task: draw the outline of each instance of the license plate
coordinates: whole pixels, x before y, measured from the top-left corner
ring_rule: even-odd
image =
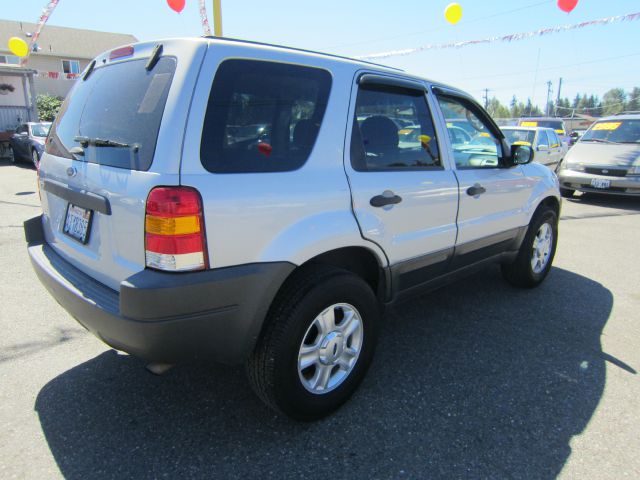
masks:
[[[84,244],[88,242],[93,211],[72,204],[68,204],[64,225],[63,232],[70,237]]]
[[[604,189],[610,188],[610,184],[611,184],[610,180],[606,179],[597,179],[597,178],[591,180],[591,186],[595,188]]]

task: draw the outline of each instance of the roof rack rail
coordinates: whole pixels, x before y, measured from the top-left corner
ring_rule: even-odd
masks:
[[[615,116],[622,115],[627,115],[640,114],[640,111],[636,110],[637,111],[625,111],[614,114]]]
[[[404,70],[399,68],[381,64],[339,55],[299,48],[262,42],[247,40],[225,37],[220,37],[204,35],[200,38],[221,40],[262,46],[281,48],[303,53],[310,53],[338,59],[347,60],[355,62],[362,63],[397,71],[404,72]]]

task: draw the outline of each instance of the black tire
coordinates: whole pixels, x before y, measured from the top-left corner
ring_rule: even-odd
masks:
[[[304,268],[292,275],[276,298],[268,314],[264,331],[246,365],[247,374],[254,391],[271,408],[297,420],[308,421],[319,419],[329,414],[349,399],[364,377],[373,357],[380,320],[380,306],[370,286],[359,277],[347,271],[336,268],[316,265]],[[316,317],[329,307],[340,303],[349,304],[355,308],[362,321],[362,342],[359,355],[345,379],[331,390],[320,394],[311,392],[304,387],[298,371],[298,353],[303,341]]]
[[[532,288],[538,286],[547,276],[551,268],[556,250],[558,234],[558,218],[557,213],[554,209],[542,206],[535,213],[529,225],[527,232],[516,257],[511,263],[502,264],[502,273],[505,279],[510,283],[515,286],[523,288]],[[552,236],[551,241],[551,248],[546,265],[541,271],[535,272],[532,265],[534,244],[534,239],[545,222],[551,227]]]
[[[16,157],[16,153],[12,147],[10,145],[9,148],[9,154],[11,163],[15,164],[18,162],[18,158]]]
[[[570,198],[574,196],[575,190],[572,189],[560,188],[560,193],[563,198]]]
[[[40,157],[35,149],[32,149],[31,154],[31,158],[33,165],[36,169],[38,169],[40,160]]]

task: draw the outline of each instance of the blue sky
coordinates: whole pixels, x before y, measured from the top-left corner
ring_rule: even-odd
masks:
[[[222,0],[224,35],[232,37],[288,45],[350,56],[414,47],[428,44],[467,40],[527,31],[640,11],[639,0],[580,0],[575,10],[569,15],[557,9],[556,0],[458,0],[464,11],[463,21],[454,26],[447,24],[442,13],[450,0],[406,0],[402,1],[358,0],[326,0],[319,2],[304,0]],[[483,45],[437,51],[433,50],[400,57],[385,58],[381,63],[405,69],[409,72],[458,86],[480,98],[485,88],[506,104],[514,93],[522,101],[531,96],[534,102],[543,105],[546,98],[546,82],[551,79],[555,96],[559,77],[563,77],[562,96],[573,98],[579,91],[601,95],[611,87],[621,87],[627,90],[640,85],[640,21],[593,27],[510,43]],[[61,0],[49,24],[63,26],[133,34],[141,40],[180,36],[197,36],[202,34],[196,0],[187,0],[187,6],[181,14],[174,13],[163,0]],[[0,18],[35,22],[47,0],[4,0]],[[211,0],[208,0],[209,17],[212,25]]]

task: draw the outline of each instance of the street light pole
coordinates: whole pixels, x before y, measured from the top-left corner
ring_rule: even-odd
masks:
[[[222,27],[221,4],[221,0],[213,0],[213,8],[214,32],[214,36],[218,37],[222,37],[223,33],[222,32]]]

